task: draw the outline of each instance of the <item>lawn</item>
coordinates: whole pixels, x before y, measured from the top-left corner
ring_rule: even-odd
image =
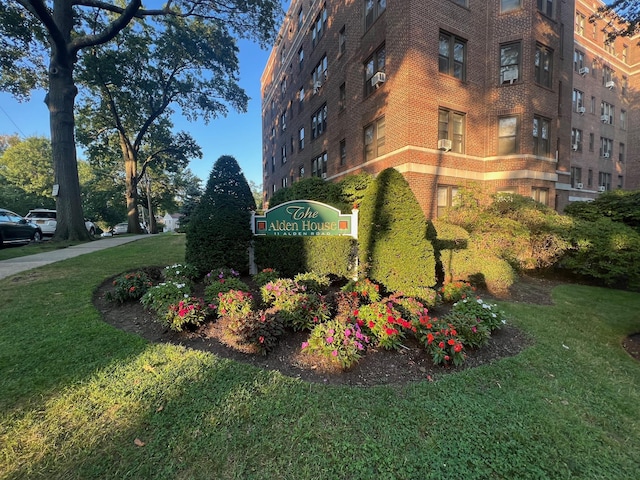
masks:
[[[92,293],[106,277],[144,265],[164,265],[184,260],[184,236],[161,235],[54,264],[0,281],[0,479],[218,479],[237,478],[276,479],[636,479],[640,470],[640,364],[625,353],[620,343],[627,334],[640,330],[640,294],[575,285],[556,287],[553,307],[501,302],[512,322],[533,337],[535,344],[517,356],[477,368],[402,387],[353,388],[312,384],[201,352],[170,345],[155,345],[106,325],[92,304]]]

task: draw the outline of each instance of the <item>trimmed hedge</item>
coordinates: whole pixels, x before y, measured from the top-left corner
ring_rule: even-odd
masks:
[[[382,171],[367,189],[361,203],[359,225],[359,242],[360,276],[369,278],[382,285],[389,291],[404,292],[434,286],[436,282],[434,249],[427,237],[427,223],[422,210],[406,180],[397,170],[391,168]]]

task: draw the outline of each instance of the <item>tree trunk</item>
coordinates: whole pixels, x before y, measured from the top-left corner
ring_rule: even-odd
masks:
[[[145,184],[146,184],[146,191],[148,210],[149,219],[148,224],[148,233],[153,234],[157,234],[157,227],[156,223],[155,216],[151,194],[151,181],[147,176]]]
[[[73,63],[69,61],[63,64],[53,54],[49,70],[49,91],[45,100],[49,110],[50,116],[51,141],[54,172],[54,184],[58,185],[56,201],[57,219],[57,226],[54,239],[59,240],[89,240],[89,235],[84,223],[77,164],[75,141],[74,103],[77,91],[73,79]]]
[[[135,154],[129,146],[128,142],[121,136],[121,146],[123,154],[125,166],[125,179],[126,185],[125,192],[127,211],[128,233],[132,233],[141,234],[141,229],[139,223],[137,180],[137,162]]]

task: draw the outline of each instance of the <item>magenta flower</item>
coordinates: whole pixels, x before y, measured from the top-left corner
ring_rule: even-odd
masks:
[[[308,347],[309,343],[305,341],[305,343],[304,341],[301,345],[301,348],[304,349]]]
[[[326,342],[329,344],[333,343],[334,338],[331,336],[330,336],[326,338]]]
[[[351,334],[351,330],[347,328],[348,329],[345,329],[344,333],[345,337],[349,337]]]
[[[338,354],[337,350],[333,350],[332,352],[332,356],[334,356],[334,357],[338,356]]]

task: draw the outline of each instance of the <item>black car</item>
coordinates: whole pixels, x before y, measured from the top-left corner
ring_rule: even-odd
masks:
[[[38,242],[42,240],[42,230],[36,225],[31,223],[23,217],[11,211],[0,208],[0,248],[5,245],[29,243],[30,241]]]

